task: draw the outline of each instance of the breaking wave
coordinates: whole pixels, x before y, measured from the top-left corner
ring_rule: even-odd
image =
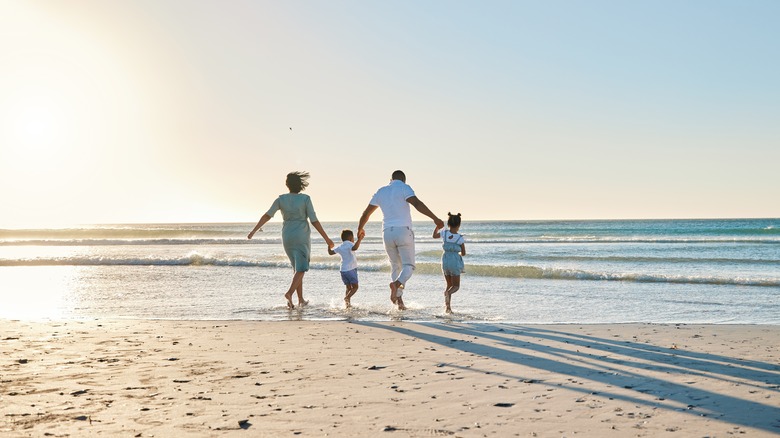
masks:
[[[734,278],[711,276],[682,276],[641,273],[595,272],[580,270],[523,266],[466,265],[466,275],[471,276],[523,279],[542,279],[584,281],[613,281],[647,283],[692,284],[750,286],[763,287],[780,287],[780,279],[772,278]],[[184,256],[176,257],[112,257],[90,256],[53,257],[18,259],[0,259],[0,266],[184,266],[250,267],[259,268],[278,268],[289,269],[289,262],[285,259],[265,260],[237,257],[219,257],[204,255],[194,252]],[[441,275],[441,268],[439,263],[417,263],[415,271],[419,274]],[[315,260],[310,265],[310,269],[325,270],[339,270],[338,262],[324,262]],[[369,272],[388,271],[389,268],[385,262],[362,264],[360,270]]]

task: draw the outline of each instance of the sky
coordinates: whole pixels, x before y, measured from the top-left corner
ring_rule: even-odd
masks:
[[[356,221],[377,188],[388,183],[393,170],[402,169],[417,195],[439,216],[461,211],[464,220],[610,219],[780,217],[780,1],[707,0],[638,2],[614,1],[214,1],[192,0],[82,1],[0,1],[0,229],[106,223],[255,222],[285,188],[285,173],[301,169],[311,173],[309,193],[321,221]]]

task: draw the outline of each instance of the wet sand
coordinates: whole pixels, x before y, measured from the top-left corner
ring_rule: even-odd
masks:
[[[673,437],[780,436],[780,327],[744,325],[547,325],[310,321],[299,322],[106,320],[38,322],[0,320],[0,405],[3,417],[0,426],[2,436],[120,436],[137,437],[198,436],[333,436],[592,437],[663,436]]]

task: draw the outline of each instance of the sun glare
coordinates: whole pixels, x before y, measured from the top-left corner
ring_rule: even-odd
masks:
[[[67,114],[61,104],[50,99],[30,98],[19,102],[17,114],[13,116],[9,129],[10,133],[6,147],[8,147],[9,159],[13,161],[16,166],[31,167],[27,170],[32,170],[39,166],[59,160],[63,145],[63,141],[69,137],[67,130],[68,126]]]
[[[39,106],[30,108],[20,114],[20,119],[17,124],[20,131],[18,135],[24,143],[34,146],[36,145],[49,144],[58,136],[56,131],[62,126],[61,121],[54,112],[51,107],[43,106]]]
[[[3,295],[4,303],[0,310],[0,318],[6,318],[30,320],[62,318],[67,312],[67,300],[72,294],[70,286],[74,280],[75,272],[71,267],[19,267],[12,269],[0,269],[0,283],[4,286]]]
[[[71,222],[70,215],[91,214],[90,209],[98,210],[101,206],[82,195],[86,188],[96,187],[100,190],[110,190],[113,174],[101,171],[100,163],[127,163],[120,145],[143,145],[140,134],[148,131],[142,120],[146,113],[139,109],[138,80],[127,67],[134,64],[120,57],[107,39],[95,38],[95,30],[72,25],[59,14],[28,3],[18,3],[0,15],[0,118],[0,186],[13,189],[0,193],[0,204],[6,206],[0,223],[13,226],[29,226],[34,223]]]

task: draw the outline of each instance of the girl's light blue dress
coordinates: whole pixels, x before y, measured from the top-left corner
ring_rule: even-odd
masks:
[[[464,264],[461,254],[460,256],[461,246],[464,242],[463,236],[459,234],[454,234],[447,230],[443,230],[441,234],[444,252],[442,255],[442,270],[444,275],[453,276],[460,276],[464,271]]]
[[[266,214],[272,217],[277,211],[281,210],[283,219],[282,240],[284,248],[295,272],[305,272],[309,270],[311,246],[311,233],[308,221],[318,222],[310,196],[303,194],[289,193],[278,196]]]

